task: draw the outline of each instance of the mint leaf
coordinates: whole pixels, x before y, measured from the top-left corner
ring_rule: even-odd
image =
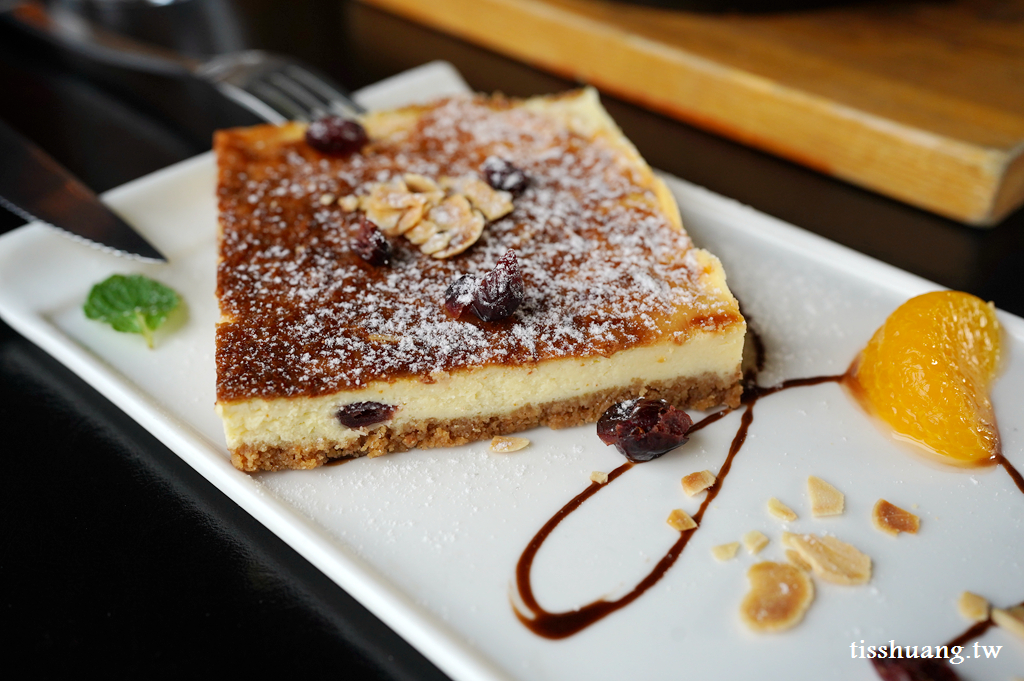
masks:
[[[173,290],[156,281],[141,275],[114,275],[93,286],[82,309],[88,318],[108,323],[118,332],[143,334],[149,348],[153,347],[152,334],[166,319],[170,312],[177,308],[181,301],[179,295]]]

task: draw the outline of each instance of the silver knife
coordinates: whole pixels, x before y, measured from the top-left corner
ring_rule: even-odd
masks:
[[[42,150],[0,121],[0,204],[26,220],[37,220],[55,227],[77,239],[106,250],[143,259],[165,262],[166,258],[128,224],[103,204],[93,192]]]

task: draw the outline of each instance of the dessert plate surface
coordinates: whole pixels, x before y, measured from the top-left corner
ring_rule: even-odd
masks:
[[[612,471],[623,459],[597,439],[594,427],[529,431],[530,447],[512,454],[491,454],[486,442],[450,449],[420,450],[315,470],[247,475],[231,467],[214,405],[215,163],[209,153],[125,185],[103,197],[169,257],[169,265],[130,262],[73,242],[36,223],[0,237],[0,313],[7,322],[75,371],[457,680],[761,678],[876,679],[859,645],[939,646],[967,628],[955,605],[962,590],[976,591],[1003,607],[1024,599],[1024,497],[1002,469],[957,470],[926,461],[885,435],[838,384],[794,389],[763,399],[732,472],[685,552],[661,581],[638,600],[570,638],[555,641],[535,636],[517,620],[512,607],[516,564],[528,541],[561,506],[589,485],[591,471]],[[762,386],[790,378],[842,373],[888,314],[907,298],[938,287],[685,182],[667,177],[695,242],[717,254],[768,352]],[[679,479],[690,472],[720,469],[739,423],[738,411],[695,435],[687,445],[616,480],[563,522],[536,556],[534,593],[548,610],[560,611],[625,594],[651,570],[678,536],[664,521],[673,508],[695,513],[702,497],[685,497]],[[785,560],[780,534],[786,530],[836,535],[873,557],[874,576],[867,586],[843,587],[816,580],[816,598],[803,623],[784,634],[756,635],[737,616],[749,566],[760,560]],[[116,272],[148,274],[182,292],[189,310],[177,329],[158,332],[156,348],[84,318],[80,308],[91,285]],[[1024,384],[1024,321],[1000,312],[1008,353],[993,395],[1007,459],[1024,469],[1024,405],[1015,388]],[[436,62],[367,89],[359,97],[369,107],[388,107],[466,89],[451,66]],[[969,643],[955,669],[966,679],[1009,678],[1024,669],[1024,642],[993,628],[978,643],[1001,647],[993,659]],[[869,511],[880,497],[914,512],[923,519],[919,535],[893,538],[872,528]],[[847,494],[843,516],[812,519],[805,487],[808,475],[820,476]],[[716,563],[709,550],[757,529],[771,539],[763,552]],[[794,508],[800,518],[784,525],[765,511],[770,496]]]

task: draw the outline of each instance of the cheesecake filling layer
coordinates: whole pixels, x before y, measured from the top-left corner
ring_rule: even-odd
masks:
[[[365,388],[325,396],[251,400],[219,403],[218,410],[223,419],[230,449],[246,446],[258,449],[291,448],[323,450],[327,458],[342,455],[369,432],[384,426],[397,434],[429,422],[488,419],[512,414],[529,405],[548,405],[581,399],[603,391],[616,393],[616,389],[643,390],[645,386],[665,385],[686,376],[708,386],[735,386],[746,325],[740,320],[727,328],[711,332],[696,331],[682,344],[670,342],[623,351],[611,357],[553,359],[536,365],[516,367],[490,366],[449,373],[436,373],[426,379],[405,379],[392,382],[375,381]],[[358,430],[342,425],[336,415],[341,407],[356,402],[378,402],[398,407],[389,421]],[[682,395],[687,407],[707,407],[721,400],[721,395]],[[713,387],[704,391],[717,392]]]

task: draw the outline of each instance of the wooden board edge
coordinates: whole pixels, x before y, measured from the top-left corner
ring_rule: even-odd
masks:
[[[1024,142],[1010,153],[1005,169],[1002,173],[1002,182],[996,194],[991,213],[982,225],[989,226],[997,224],[1024,204]]]
[[[990,225],[1024,203],[1024,167],[1002,150],[985,148],[890,121],[710,60],[672,46],[650,41],[535,0],[434,0],[428,5],[417,0],[361,0],[369,4],[457,36],[548,71],[596,85],[605,92],[940,215],[976,226]],[[1012,178],[1003,176],[1016,168]]]

